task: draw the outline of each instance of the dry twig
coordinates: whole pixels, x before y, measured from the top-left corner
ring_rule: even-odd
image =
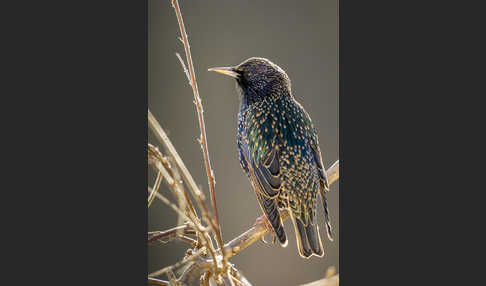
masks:
[[[217,237],[216,227],[203,200],[202,194],[196,186],[195,188],[195,183],[190,174],[164,130],[149,110],[148,115],[149,125],[169,153],[176,164],[182,172],[186,182],[189,182],[192,193],[196,200],[205,220],[210,225],[210,229],[214,232]],[[167,204],[181,216],[191,221],[193,225],[198,231],[198,237],[203,245],[206,247],[214,261],[214,272],[218,273],[217,268],[218,270],[219,261],[216,256],[214,247],[210,241],[210,237],[207,232],[205,227],[201,225],[193,208],[188,194],[185,193],[185,190],[179,182],[172,177],[171,177],[174,184],[169,186],[176,193],[184,193],[184,199],[194,214],[189,213],[189,215],[184,214],[184,210],[178,208],[163,196],[155,192],[156,197],[159,197],[163,202]],[[166,170],[172,174],[177,170],[168,165],[165,165]],[[161,160],[162,156],[161,154],[157,156],[153,156],[154,160]],[[157,153],[149,146],[149,155],[150,157],[150,152]]]
[[[203,109],[197,85],[189,43],[183,20],[179,5],[178,0],[172,0],[171,2],[176,14],[183,42],[188,68],[187,70],[183,64],[184,70],[189,72],[190,78],[190,82],[193,92],[197,109],[199,125],[201,132],[200,142],[204,158],[206,171],[211,198],[217,234],[216,235],[217,242],[219,247],[223,247],[222,237],[219,219],[219,215],[216,202],[215,189],[215,179],[213,170],[211,166],[206,135],[205,124],[203,113]]]
[[[157,285],[165,286],[169,286],[169,282],[167,281],[162,280],[154,278],[149,277],[148,280],[148,284]]]

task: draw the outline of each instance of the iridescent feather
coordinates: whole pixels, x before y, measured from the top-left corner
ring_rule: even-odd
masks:
[[[299,253],[303,257],[308,258],[313,255],[323,257],[324,251],[316,219],[317,197],[320,193],[324,208],[324,215],[328,237],[332,240],[332,231],[327,206],[326,193],[329,189],[325,170],[322,161],[317,134],[309,116],[302,106],[292,96],[289,78],[281,68],[263,58],[251,58],[235,67],[225,68],[223,72],[236,78],[238,89],[241,95],[241,103],[238,119],[237,143],[241,165],[248,176],[256,194],[261,209],[272,226],[274,232],[282,245],[286,246],[287,240],[279,211],[285,208],[289,211],[296,235]]]

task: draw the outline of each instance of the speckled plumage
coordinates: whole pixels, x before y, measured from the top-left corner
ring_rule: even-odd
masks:
[[[316,220],[317,196],[321,193],[328,236],[332,241],[332,233],[328,213],[325,192],[329,189],[325,171],[323,167],[317,134],[309,116],[302,106],[292,96],[289,78],[281,68],[266,59],[260,58],[251,58],[236,66],[224,69],[224,73],[236,78],[238,91],[241,96],[241,103],[238,119],[237,143],[239,154],[240,164],[248,176],[257,196],[261,208],[273,228],[275,234],[283,246],[288,243],[279,212],[282,208],[288,209],[294,226],[300,255],[307,258],[313,255],[322,257],[324,252]],[[220,71],[216,67],[213,71]]]

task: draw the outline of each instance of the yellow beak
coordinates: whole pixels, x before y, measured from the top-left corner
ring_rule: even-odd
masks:
[[[209,68],[208,71],[211,71],[219,73],[230,76],[230,77],[237,78],[239,77],[239,74],[236,72],[235,72],[233,67],[216,67],[214,68]]]

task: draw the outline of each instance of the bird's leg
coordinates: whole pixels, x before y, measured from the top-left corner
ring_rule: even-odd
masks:
[[[255,226],[258,224],[264,223],[266,227],[269,231],[273,238],[272,244],[273,243],[275,243],[277,238],[275,233],[271,224],[268,220],[265,215],[261,215],[263,216],[258,217],[255,222],[253,226]],[[260,239],[263,243],[267,244],[267,243],[264,238],[264,235],[262,235]]]

